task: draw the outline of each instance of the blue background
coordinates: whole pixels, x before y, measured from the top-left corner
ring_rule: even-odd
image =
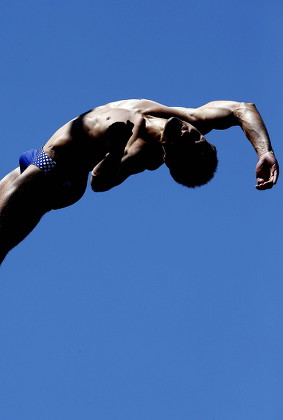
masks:
[[[283,420],[282,241],[282,182],[268,192],[254,190],[256,154],[238,127],[226,131],[215,131],[206,137],[218,147],[219,169],[213,181],[201,189],[189,190],[176,184],[165,167],[131,177],[122,185],[108,192],[94,194],[89,188],[80,202],[66,209],[47,214],[30,236],[8,255],[1,269],[0,296],[0,420],[157,420]],[[42,146],[59,126],[88,109],[111,101],[132,98],[147,98],[169,105],[196,107],[212,100],[224,99],[256,103],[267,125],[278,159],[282,161],[282,1],[259,2],[254,0],[224,1],[125,1],[2,0],[0,19],[1,59],[1,177],[17,166],[18,157],[24,150]]]

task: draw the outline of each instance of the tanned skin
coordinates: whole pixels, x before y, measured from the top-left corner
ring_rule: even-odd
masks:
[[[215,129],[224,130],[234,126],[240,126],[257,153],[258,159],[256,167],[257,189],[262,190],[270,189],[276,184],[279,170],[266,127],[254,104],[242,102],[226,101],[214,101],[198,108],[168,107],[153,101],[142,99],[134,99],[114,102],[93,109],[70,121],[59,129],[47,142],[43,149],[56,163],[56,167],[49,174],[44,174],[38,167],[31,165],[21,174],[18,167],[0,181],[0,264],[8,252],[26,237],[34,228],[45,213],[51,210],[66,207],[78,201],[84,195],[90,171],[92,189],[97,192],[106,191],[122,183],[127,177],[145,170],[155,170],[164,163],[164,140],[162,136],[167,122],[174,117],[183,121],[183,130],[189,132],[194,141],[206,141],[204,135]]]

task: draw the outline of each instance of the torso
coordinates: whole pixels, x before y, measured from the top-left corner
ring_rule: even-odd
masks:
[[[148,146],[153,147],[153,152],[156,153],[157,144],[166,121],[165,119],[152,116],[146,113],[150,108],[152,101],[132,99],[114,102],[100,106],[70,121],[55,132],[45,145],[44,149],[51,158],[58,162],[68,160],[71,168],[79,162],[89,171],[104,157],[107,152],[107,146],[103,145],[103,137],[108,127],[113,123],[117,121],[125,122],[132,119],[135,114],[143,115],[145,122],[146,129],[143,133],[143,138],[148,144]]]

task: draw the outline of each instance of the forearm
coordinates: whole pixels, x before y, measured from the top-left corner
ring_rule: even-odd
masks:
[[[91,183],[92,189],[96,192],[106,191],[120,184],[131,175],[143,172],[146,168],[146,155],[144,143],[143,139],[138,139],[131,148],[128,153],[125,153],[123,157],[109,154],[94,168],[92,172]]]
[[[235,117],[237,118],[238,124],[242,129],[254,148],[259,158],[263,154],[272,151],[272,148],[268,132],[264,123],[255,105],[250,103],[246,103],[239,107],[235,112]]]
[[[235,114],[238,124],[242,129],[254,148],[258,156],[258,162],[256,166],[256,173],[257,183],[256,188],[260,190],[264,190],[272,188],[277,182],[279,171],[278,163],[274,154],[272,148],[268,132],[264,123],[255,105],[250,103],[245,103],[240,105]]]
[[[96,165],[92,172],[91,183],[92,189],[97,192],[107,191],[122,182],[119,176],[119,172],[121,161],[121,155],[113,155],[109,153],[103,160]]]

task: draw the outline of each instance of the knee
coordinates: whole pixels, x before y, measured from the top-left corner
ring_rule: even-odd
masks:
[[[81,199],[84,194],[86,188],[86,184],[80,185],[74,185],[70,182],[66,182],[58,188],[56,188],[53,192],[51,205],[52,209],[56,210],[59,209],[64,208],[76,203],[77,202]]]

